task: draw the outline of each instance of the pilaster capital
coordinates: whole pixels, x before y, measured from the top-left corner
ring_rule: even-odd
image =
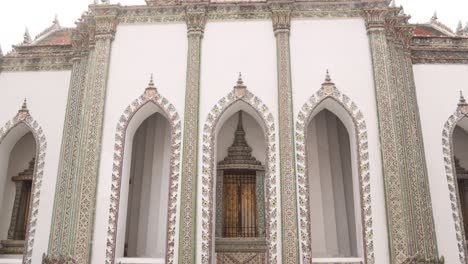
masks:
[[[187,5],[185,9],[185,19],[187,26],[187,34],[190,35],[203,35],[206,22],[206,5]]]
[[[364,18],[366,23],[366,27],[368,31],[368,32],[376,30],[384,30],[385,26],[385,18],[387,14],[388,10],[386,9],[365,9],[362,11],[362,15]]]
[[[120,4],[116,5],[97,5],[93,6],[94,10],[94,15],[95,27],[94,34],[96,39],[109,39],[107,38],[113,39],[115,34],[118,21],[118,17],[120,9]]]
[[[280,32],[288,32],[290,31],[291,19],[291,9],[288,5],[284,5],[273,4],[271,7],[272,17],[273,27],[275,34],[275,35]]]
[[[413,36],[414,30],[414,26],[411,26],[408,22],[409,16],[403,16],[397,15],[399,16],[393,16],[385,18],[385,31],[388,39],[394,43],[401,46],[405,49],[409,49]]]

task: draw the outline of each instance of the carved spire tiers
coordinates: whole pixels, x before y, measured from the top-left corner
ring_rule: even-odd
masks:
[[[228,169],[242,169],[265,170],[260,161],[256,160],[256,158],[252,156],[252,148],[248,144],[245,138],[246,133],[243,128],[243,112],[239,110],[238,115],[238,122],[233,144],[228,148],[228,154],[226,158],[218,163],[218,168],[223,170]]]

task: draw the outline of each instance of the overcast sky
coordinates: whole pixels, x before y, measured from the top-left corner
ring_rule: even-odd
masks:
[[[57,13],[61,25],[69,27],[74,26],[74,22],[79,18],[81,14],[93,0],[0,0],[0,44],[4,52],[11,50],[11,45],[21,43],[25,29],[28,26],[32,39],[44,29],[51,25],[55,15]],[[396,0],[396,5],[403,5],[406,13],[412,16],[411,22],[427,22],[436,10],[440,21],[455,29],[460,19],[464,26],[468,20],[468,0]],[[144,0],[111,0],[111,4],[119,2],[123,5],[138,5],[145,4]]]

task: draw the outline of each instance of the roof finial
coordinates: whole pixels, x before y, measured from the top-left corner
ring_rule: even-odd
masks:
[[[58,25],[59,27],[60,24],[57,13],[56,12],[53,22],[54,25]]]
[[[392,0],[390,3],[390,7],[395,8],[396,7],[396,3],[395,0]]]
[[[461,20],[460,20],[457,26],[456,33],[457,35],[461,35],[463,32],[463,26]]]
[[[26,26],[25,31],[23,38],[23,44],[30,44],[32,41],[31,36],[30,36],[28,28]]]
[[[405,14],[403,6],[400,6],[400,10],[398,14],[398,16],[405,16]]]
[[[431,18],[431,22],[436,21],[437,21],[438,17],[437,15],[437,11],[434,11],[434,13],[432,17]]]

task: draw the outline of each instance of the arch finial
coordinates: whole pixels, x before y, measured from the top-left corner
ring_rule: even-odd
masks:
[[[328,95],[332,94],[335,89],[335,84],[333,83],[328,70],[327,68],[326,72],[325,81],[326,82],[322,83],[322,89],[325,94],[325,95],[329,96]]]
[[[234,87],[235,95],[238,97],[243,97],[246,93],[247,86],[243,84],[242,76],[241,72],[239,72],[239,76],[237,82],[237,83]]]
[[[146,89],[145,90],[145,94],[148,98],[152,98],[156,96],[157,92],[157,89],[154,83],[153,73],[151,73],[150,78],[150,80]]]
[[[18,116],[20,120],[24,120],[29,114],[29,111],[27,107],[27,99],[25,98],[19,111],[18,110],[18,115],[16,116]]]
[[[326,73],[325,82],[328,83],[332,82],[331,81],[331,79],[328,68],[326,71]]]
[[[460,96],[458,106],[458,110],[462,112],[462,113],[466,115],[467,113],[468,115],[468,104],[465,99],[462,91],[460,89]]]

